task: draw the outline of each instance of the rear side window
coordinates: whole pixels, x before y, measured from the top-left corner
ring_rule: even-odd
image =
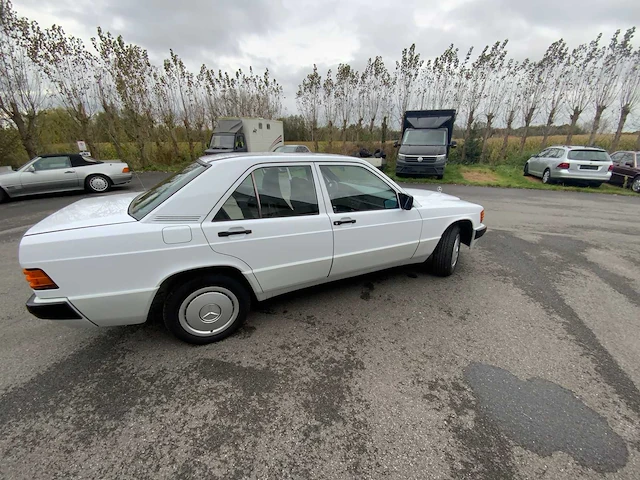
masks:
[[[601,161],[605,162],[610,161],[610,159],[607,153],[603,151],[595,150],[570,150],[568,154],[567,158],[571,160],[590,161]]]
[[[214,217],[214,221],[222,221],[267,218],[272,218],[319,214],[317,195],[312,173],[310,166],[290,166],[288,167],[269,167],[259,168],[246,177],[242,183],[226,201]]]

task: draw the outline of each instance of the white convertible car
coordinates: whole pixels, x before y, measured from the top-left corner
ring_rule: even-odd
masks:
[[[268,154],[233,154],[205,157],[144,193],[119,195],[81,200],[61,210],[32,227],[21,240],[19,260],[34,293],[26,304],[29,311],[40,318],[100,326],[142,324],[161,305],[165,324],[171,332],[184,341],[200,344],[222,339],[237,329],[248,314],[252,300],[260,301],[293,290],[400,265],[428,262],[435,273],[446,277],[456,269],[461,243],[471,247],[485,232],[483,207],[439,192],[403,189],[365,161],[351,157],[311,155]]]

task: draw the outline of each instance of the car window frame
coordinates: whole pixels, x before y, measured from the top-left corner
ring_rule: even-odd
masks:
[[[256,164],[244,171],[213,207],[211,211],[207,216],[204,223],[216,223],[241,222],[246,221],[250,222],[261,221],[268,221],[288,219],[316,217],[327,212],[324,196],[319,187],[319,179],[313,162],[268,162]],[[310,167],[315,189],[318,208],[318,213],[305,215],[298,215],[271,217],[262,218],[260,211],[260,218],[223,220],[216,220],[215,218],[227,201],[244,181],[256,171],[262,168],[269,168],[271,167],[289,167],[293,168],[298,167]],[[254,180],[254,189],[259,209],[261,209],[257,185]]]
[[[60,154],[60,155],[41,157],[33,162],[30,166],[33,166],[36,172],[46,172],[66,169],[70,168],[74,168],[72,164],[71,159],[69,155]],[[69,164],[61,167],[40,170],[35,167],[38,162],[46,161],[53,158],[66,158]]]
[[[335,213],[333,210],[333,206],[329,192],[324,180],[320,166],[354,166],[363,168],[379,179],[395,192],[398,206],[392,209],[384,209],[366,210],[351,212],[348,213],[349,216],[354,215],[365,214],[373,212],[386,212],[394,210],[402,210],[400,206],[399,194],[404,192],[398,186],[389,182],[386,178],[379,174],[377,170],[364,164],[356,162],[338,162],[327,160],[323,160],[315,162],[318,174],[321,182],[321,186],[326,206],[327,212],[332,215],[348,215],[345,213]]]

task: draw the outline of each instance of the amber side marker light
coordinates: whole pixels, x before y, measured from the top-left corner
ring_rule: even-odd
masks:
[[[43,271],[40,269],[24,269],[23,272],[25,276],[28,283],[33,290],[38,290],[55,289],[59,288],[55,282]]]
[[[122,171],[122,173],[130,173],[130,168],[128,167],[124,167]]]
[[[481,224],[483,221],[484,223],[485,213],[484,208],[481,212],[480,217]]]

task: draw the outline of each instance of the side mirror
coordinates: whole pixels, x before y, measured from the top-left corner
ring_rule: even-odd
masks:
[[[398,146],[400,145],[398,140],[394,141],[394,147],[396,148],[400,147]]]
[[[451,141],[450,146],[450,148],[455,148],[457,147],[457,143],[454,139],[454,141]]]
[[[35,173],[36,170],[35,169],[33,165],[32,165],[28,167],[26,171],[31,173]]]
[[[413,203],[414,199],[413,196],[403,193],[399,193],[399,199],[401,208],[405,210],[411,210]]]

